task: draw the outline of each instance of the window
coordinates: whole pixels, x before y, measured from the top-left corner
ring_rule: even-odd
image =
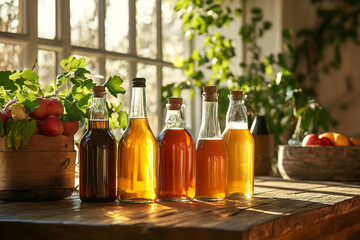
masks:
[[[87,59],[89,71],[107,77],[115,74],[119,75],[125,80],[124,85],[127,91],[127,96],[121,97],[125,110],[129,109],[131,90],[130,80],[137,75],[147,78],[147,93],[147,101],[149,121],[155,135],[161,130],[163,123],[163,115],[160,102],[162,83],[174,81],[178,78],[183,77],[181,71],[174,69],[172,62],[174,58],[184,54],[184,40],[181,23],[173,9],[176,0],[50,0],[0,0],[0,70],[9,69],[31,68],[38,59],[36,70],[39,74],[41,83],[45,84],[51,81],[61,71],[59,61],[73,54],[77,56],[83,56]],[[96,81],[103,82],[105,78],[98,78]]]

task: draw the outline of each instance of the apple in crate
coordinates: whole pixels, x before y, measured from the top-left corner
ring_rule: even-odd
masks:
[[[37,97],[36,99],[39,104],[40,105],[36,107],[34,111],[29,114],[30,117],[37,120],[42,120],[46,118],[49,114],[48,113],[48,100],[40,97]]]
[[[16,103],[16,99],[12,99],[14,100],[10,100],[5,107],[5,111],[8,117],[8,119],[17,120],[21,120],[26,118],[26,115],[24,106],[22,104],[18,104]]]
[[[77,132],[79,128],[79,124],[78,121],[74,120],[75,121],[68,121],[62,122],[63,126],[64,129],[63,134],[70,137],[74,136],[76,132]]]
[[[310,134],[306,136],[305,136],[302,142],[302,146],[319,146],[323,145],[321,140],[320,140],[316,134]]]
[[[64,130],[62,122],[57,116],[51,115],[44,120],[40,123],[40,129],[43,134],[49,136],[57,136],[62,134]]]
[[[59,117],[63,115],[64,113],[64,107],[61,102],[57,99],[53,98],[49,98],[48,100],[47,98],[47,114],[48,116],[53,115]]]
[[[0,116],[2,120],[3,125],[4,127],[8,119],[8,115],[3,111],[1,111],[0,114]]]

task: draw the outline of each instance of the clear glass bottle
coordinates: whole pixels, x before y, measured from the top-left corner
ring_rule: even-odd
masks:
[[[150,203],[155,201],[156,193],[156,172],[157,150],[157,145],[156,140],[150,128],[146,112],[146,96],[145,92],[146,82],[145,78],[134,78],[132,81],[132,94],[130,110],[129,123],[120,140],[118,150],[118,192],[117,199],[122,202],[127,203]]]
[[[226,196],[227,174],[227,159],[225,146],[221,137],[220,125],[218,118],[218,95],[216,91],[216,86],[204,86],[203,91],[202,120],[197,144],[196,167],[196,189],[195,198],[200,200],[209,201],[214,201],[223,200]]]
[[[196,148],[195,143],[190,133],[184,128],[185,123],[182,111],[182,98],[168,98],[167,113],[165,123],[165,127],[157,138],[159,156],[158,157],[158,174],[157,197],[158,201],[167,201],[184,202],[191,201],[195,195],[195,168]]]
[[[88,130],[83,136],[80,142],[79,152],[80,154],[80,175],[79,196],[82,201],[91,202],[108,202],[116,200],[116,142],[109,130],[109,122],[108,113],[106,105],[106,94],[104,86],[94,86],[92,94],[92,102],[89,113]]]
[[[226,118],[226,127],[224,131],[223,136],[228,158],[228,165],[227,198],[232,199],[236,199],[244,197],[252,197],[254,190],[254,164],[255,146],[254,139],[248,128],[247,117],[247,110],[244,103],[245,96],[242,91],[231,91],[229,96],[230,102]]]

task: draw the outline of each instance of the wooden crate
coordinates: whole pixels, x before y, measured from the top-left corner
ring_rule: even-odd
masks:
[[[4,200],[19,201],[40,201],[61,199],[71,195],[74,189],[75,173],[75,166],[76,152],[74,149],[74,141],[72,137],[62,136],[51,137],[40,135],[33,135],[28,145],[24,148],[18,150],[7,148],[7,136],[0,137],[0,199]]]
[[[281,175],[284,179],[317,180],[340,181],[360,181],[360,146],[309,146],[305,147],[297,146],[283,145],[279,146],[278,159],[278,168]]]

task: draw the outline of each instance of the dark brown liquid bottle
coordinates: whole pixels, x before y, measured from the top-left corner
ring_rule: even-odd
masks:
[[[109,125],[108,112],[106,106],[106,98],[105,87],[101,86],[93,86],[92,102],[89,114],[89,120],[88,129],[80,141],[80,191],[79,195],[81,200],[87,202],[110,202],[115,201],[116,197],[116,142],[109,130]]]

